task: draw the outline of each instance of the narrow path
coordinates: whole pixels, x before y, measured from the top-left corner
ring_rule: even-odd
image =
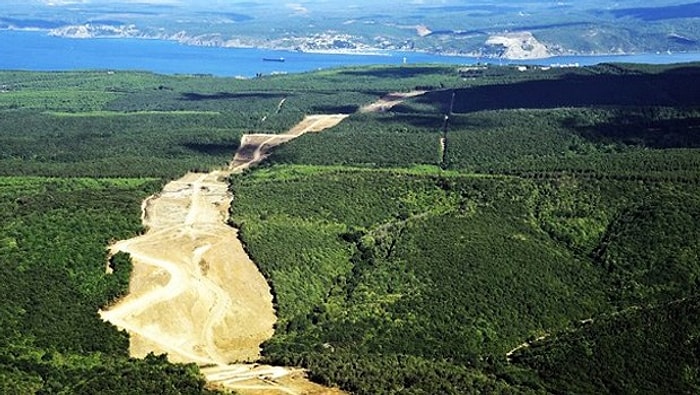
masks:
[[[525,348],[529,348],[532,344],[545,339],[549,337],[551,335],[549,334],[545,334],[543,335],[538,337],[532,340],[527,341],[517,346],[511,350],[506,353],[506,358],[508,362],[512,362],[512,355],[518,351]]]
[[[439,141],[440,147],[440,164],[443,169],[446,167],[447,152],[446,151],[446,137],[442,136],[444,137],[440,137]]]

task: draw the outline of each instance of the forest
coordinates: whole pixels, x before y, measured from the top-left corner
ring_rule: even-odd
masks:
[[[694,393],[700,390],[697,299],[700,279],[700,67],[695,64],[659,66],[615,64],[565,70],[484,66],[474,73],[452,65],[351,68],[241,80],[198,76],[168,76],[139,72],[0,72],[0,160],[0,333],[0,392],[9,394],[46,393],[212,393],[195,365],[172,364],[156,354],[139,361],[128,356],[128,335],[101,321],[96,311],[126,293],[132,264],[128,255],[106,256],[109,243],[141,233],[140,202],[186,171],[206,171],[227,164],[245,133],[283,133],[308,113],[343,113],[352,115],[333,129],[303,136],[276,149],[260,166],[231,176],[231,225],[240,228],[245,248],[271,285],[278,319],[274,336],[263,345],[263,362],[308,368],[311,379],[357,394],[574,393]],[[429,91],[385,112],[361,113],[359,108],[390,92],[417,90]]]

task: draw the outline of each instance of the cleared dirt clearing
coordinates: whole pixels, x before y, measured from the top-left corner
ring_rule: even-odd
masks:
[[[276,395],[281,394],[304,395],[340,395],[345,393],[337,389],[324,387],[308,380],[304,369],[275,367],[266,365],[231,365],[224,367],[210,367],[201,369],[208,381],[214,388],[231,389],[242,395]]]
[[[366,113],[367,112],[382,112],[387,111],[406,100],[410,98],[420,96],[428,92],[424,90],[414,90],[416,91],[406,92],[393,93],[386,95],[377,101],[371,104],[365,106],[360,109],[360,112]]]
[[[226,177],[234,172],[240,171],[264,159],[271,148],[308,132],[320,131],[336,125],[348,115],[319,115],[307,117],[285,135],[247,135],[242,138],[241,146],[229,168],[208,173],[190,173],[167,184],[159,194],[147,198],[142,205],[142,221],[148,230],[144,235],[115,243],[109,248],[112,253],[122,251],[131,254],[134,265],[128,296],[100,312],[101,318],[130,333],[130,355],[142,358],[152,351],[157,354],[166,353],[172,362],[190,362],[217,367],[202,369],[211,384],[250,394],[338,394],[342,392],[322,387],[306,380],[302,370],[249,364],[228,365],[233,362],[253,361],[259,358],[260,344],[272,336],[276,319],[268,284],[243,249],[237,230],[227,225],[228,212],[233,196],[229,193]]]
[[[240,146],[229,169],[232,172],[242,170],[265,159],[269,154],[271,149],[281,144],[308,132],[318,132],[335,126],[349,116],[345,114],[335,114],[333,115],[314,115],[306,116],[300,123],[295,126],[285,134],[274,135],[264,134],[247,134],[242,137]]]
[[[131,335],[131,355],[141,357],[151,352],[162,353],[167,352],[171,360],[179,362],[195,362],[207,364],[223,364],[233,361],[255,360],[259,355],[259,344],[271,335],[275,318],[271,303],[272,299],[266,281],[245,253],[238,239],[236,230],[225,224],[231,197],[221,171],[207,174],[190,174],[168,184],[158,196],[148,200],[145,209],[144,222],[149,232],[137,238],[116,243],[110,250],[131,253],[135,266],[128,296],[109,309],[101,312],[103,319],[129,331]]]

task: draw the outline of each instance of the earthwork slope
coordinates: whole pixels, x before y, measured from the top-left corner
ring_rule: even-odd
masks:
[[[259,358],[260,344],[271,336],[276,319],[267,282],[244,251],[236,230],[226,224],[231,199],[226,177],[263,160],[274,147],[308,132],[317,132],[334,126],[343,120],[347,115],[310,115],[284,135],[244,135],[240,147],[228,169],[204,173],[190,173],[167,184],[159,194],[150,197],[143,203],[143,223],[148,230],[145,234],[132,239],[120,241],[109,247],[112,254],[120,251],[131,254],[134,265],[129,294],[117,303],[100,312],[103,319],[129,332],[131,340],[130,349],[132,356],[143,357],[149,353],[166,353],[173,362],[192,362],[205,366],[215,366],[203,370],[210,383],[248,393],[336,393],[306,381],[300,369],[242,364]]]

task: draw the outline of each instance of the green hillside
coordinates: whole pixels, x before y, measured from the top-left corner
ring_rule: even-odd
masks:
[[[236,198],[232,212],[253,259],[270,279],[277,297],[280,322],[275,336],[264,349],[269,362],[307,365],[318,379],[361,394],[392,393],[552,392],[557,393],[643,392],[650,388],[688,391],[681,372],[661,380],[655,364],[639,363],[634,379],[617,375],[606,388],[582,385],[598,378],[584,375],[573,386],[534,365],[508,361],[506,354],[526,341],[575,330],[583,323],[633,308],[647,309],[696,295],[699,245],[697,209],[698,185],[698,102],[694,67],[653,68],[624,65],[577,70],[571,75],[552,75],[532,71],[532,80],[483,76],[467,88],[439,90],[411,100],[388,113],[353,115],[343,124],[320,135],[307,135],[273,152],[266,168],[232,179]],[[605,341],[610,353],[627,346],[627,337],[610,335]],[[640,333],[642,343],[655,341],[638,320],[624,323]],[[566,358],[545,366],[572,374],[584,365],[566,367]],[[654,348],[653,360],[664,361],[670,348]],[[693,372],[698,362],[690,358],[683,370]],[[595,361],[601,367],[614,361]]]
[[[131,265],[128,256],[116,255],[108,264],[105,248],[111,242],[141,233],[139,202],[162,187],[164,182],[192,169],[207,170],[229,161],[244,133],[282,133],[309,113],[348,113],[350,118],[331,130],[303,136],[277,149],[261,166],[230,178],[234,199],[230,222],[239,227],[247,250],[271,285],[279,318],[274,337],[263,345],[264,362],[307,367],[313,380],[359,394],[568,393],[693,393],[698,391],[697,302],[700,276],[700,69],[697,65],[655,66],[605,65],[578,69],[526,70],[492,66],[470,75],[456,67],[420,66],[355,68],[245,80],[132,73],[77,72],[51,73],[0,72],[6,92],[0,93],[0,323],[0,393],[207,393],[195,365],[175,365],[156,355],[140,361],[128,358],[128,338],[98,318],[98,309],[126,292]],[[431,91],[380,114],[355,111],[386,93],[416,89]],[[104,274],[109,263],[116,275]]]
[[[667,182],[581,179],[571,175],[541,179],[413,171],[275,167],[234,179],[234,222],[241,224],[248,251],[272,282],[278,303],[279,322],[276,334],[265,349],[270,362],[305,365],[326,382],[341,384],[358,393],[403,393],[406,383],[388,379],[384,374],[407,375],[413,391],[462,393],[458,384],[477,372],[501,378],[506,353],[526,340],[576,327],[579,322],[643,303],[650,306],[696,294],[698,265],[697,186]],[[424,371],[425,366],[465,370],[452,382]],[[351,362],[363,367],[350,378],[344,365]],[[407,366],[387,368],[384,364],[403,360]]]
[[[698,330],[698,300],[696,296],[653,306],[635,307],[612,314],[600,316],[591,322],[536,343],[513,356],[514,363],[536,371],[540,379],[549,391],[563,393],[697,393],[700,388],[698,377],[699,353],[697,334]]]

